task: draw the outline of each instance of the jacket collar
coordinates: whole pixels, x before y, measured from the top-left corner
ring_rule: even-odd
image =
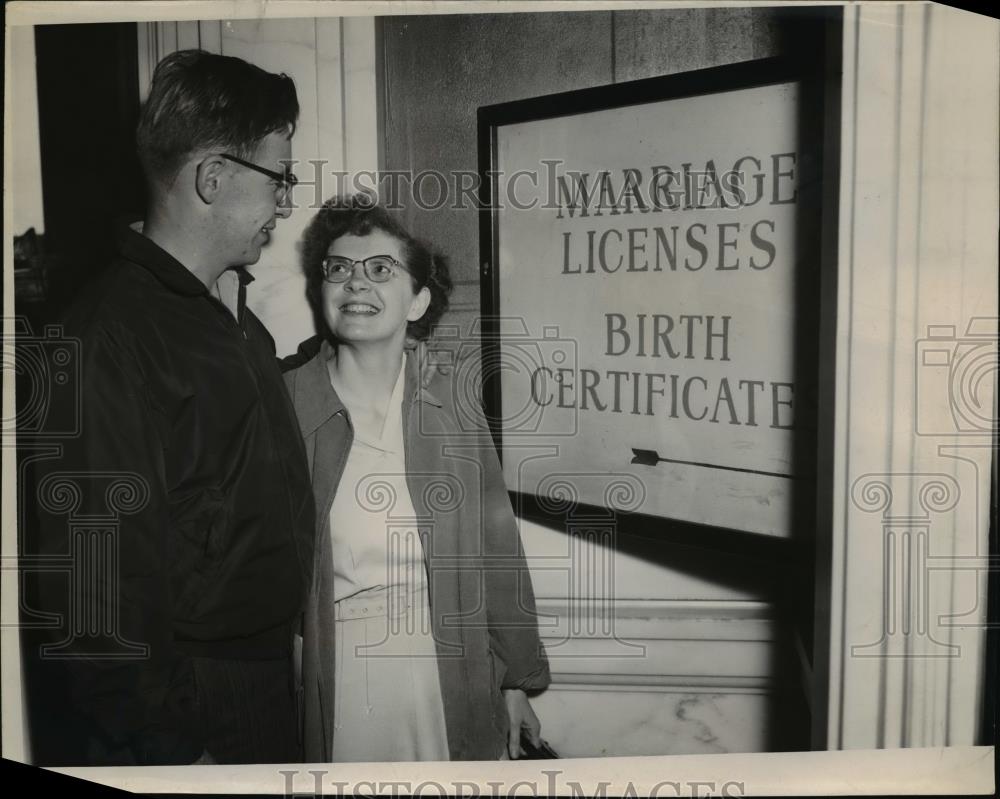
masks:
[[[139,265],[154,275],[165,287],[183,296],[199,296],[208,294],[208,290],[204,283],[185,266],[147,237],[142,234],[142,222],[137,222],[130,225],[121,220],[117,230],[117,241],[119,252],[124,258]],[[238,274],[241,289],[254,280],[253,276],[243,267],[237,267],[233,270]]]
[[[419,365],[417,360],[412,351],[407,351],[407,386],[416,386],[420,384]],[[419,392],[419,397],[421,401],[439,408],[443,407],[443,403],[429,390],[421,385]]]
[[[333,355],[333,347],[328,340],[324,340],[318,353],[298,370],[292,399],[303,437],[308,437],[334,416],[347,411],[330,382],[326,363]],[[406,350],[404,370],[404,401],[408,405],[417,400],[440,408],[443,404],[427,389],[419,386],[418,364],[412,350]]]

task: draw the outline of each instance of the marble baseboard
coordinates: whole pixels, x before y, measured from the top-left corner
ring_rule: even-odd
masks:
[[[633,600],[615,603],[613,618],[582,612],[587,607],[563,598],[540,598],[538,602],[540,633],[549,658],[553,681],[549,689],[531,701],[543,725],[543,736],[564,757],[618,756],[766,751],[769,730],[768,715],[772,700],[776,631],[770,605],[755,601]]]
[[[768,696],[761,694],[674,692],[571,690],[567,686],[555,685],[531,702],[541,722],[543,738],[563,757],[587,757],[754,752],[766,750]]]

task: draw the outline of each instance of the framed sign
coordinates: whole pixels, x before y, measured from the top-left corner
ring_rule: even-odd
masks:
[[[480,108],[479,121],[480,168],[484,193],[481,215],[484,399],[510,490],[544,498],[562,492],[584,505],[615,506],[615,489],[630,496],[623,509],[664,518],[779,537],[791,536],[796,475],[796,429],[800,424],[802,391],[795,378],[802,359],[802,275],[818,267],[816,222],[804,199],[815,180],[817,157],[803,137],[803,73],[791,63],[772,59]]]

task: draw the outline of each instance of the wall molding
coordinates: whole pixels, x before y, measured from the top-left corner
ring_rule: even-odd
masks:
[[[1000,26],[995,21],[939,5],[898,3],[844,6],[837,261],[835,265],[836,311],[823,323],[835,342],[826,356],[835,360],[835,378],[828,391],[834,410],[818,526],[817,644],[814,749],[968,745],[976,743],[983,685],[991,436],[959,429],[955,410],[970,398],[950,393],[948,366],[921,358],[928,340],[957,363],[959,342],[969,338],[973,319],[987,322],[987,338],[971,339],[989,345],[989,319],[995,348],[997,307],[997,97],[1000,92]],[[995,408],[992,384],[984,379],[974,389],[981,408]]]
[[[600,692],[674,694],[704,693],[716,695],[721,694],[770,694],[774,689],[775,685],[773,680],[761,677],[731,677],[723,678],[700,675],[655,675],[603,674],[585,675],[551,672],[552,683],[547,690],[562,691]]]
[[[541,640],[549,657],[553,690],[672,693],[769,693],[773,688],[773,664],[776,630],[772,604],[758,601],[676,600],[624,600],[614,603],[612,613],[596,613],[594,600],[575,601],[567,597],[541,597],[536,600]]]

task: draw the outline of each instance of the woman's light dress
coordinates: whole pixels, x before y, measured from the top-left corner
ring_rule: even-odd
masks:
[[[357,430],[330,513],[331,550],[334,561],[335,631],[335,720],[332,760],[337,762],[449,760],[449,755],[435,645],[431,630],[426,573],[418,531],[419,524],[406,483],[402,415],[404,377],[402,365],[389,402],[381,437],[359,435]]]

